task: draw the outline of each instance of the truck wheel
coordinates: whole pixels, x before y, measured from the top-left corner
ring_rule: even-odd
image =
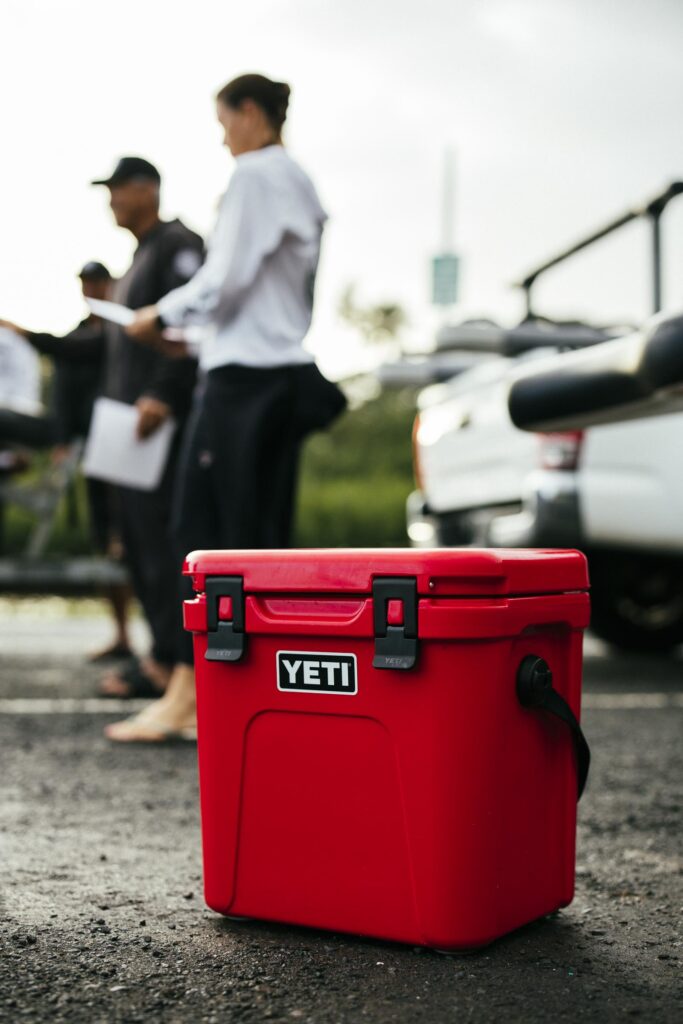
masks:
[[[650,652],[665,651],[683,643],[683,561],[625,553],[620,555],[590,557],[592,618],[591,629],[598,637],[620,648],[637,651]]]

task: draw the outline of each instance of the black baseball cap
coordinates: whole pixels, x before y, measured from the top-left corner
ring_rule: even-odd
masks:
[[[111,280],[111,275],[105,265],[96,261],[89,261],[83,266],[78,275],[78,278],[92,280]]]
[[[91,185],[104,185],[109,187],[121,184],[134,178],[146,178],[160,185],[161,175],[155,166],[144,158],[133,156],[123,156],[118,162],[109,178],[91,181]]]

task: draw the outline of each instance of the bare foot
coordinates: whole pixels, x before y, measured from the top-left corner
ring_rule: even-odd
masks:
[[[171,669],[148,656],[142,659],[129,670],[123,670],[108,672],[101,680],[98,688],[101,695],[109,697],[125,698],[134,697],[147,697],[154,698],[164,693],[171,677]]]
[[[137,715],[120,722],[109,725],[105,728],[105,735],[111,740],[118,742],[160,742],[179,739],[191,740],[196,738],[196,703],[193,668],[186,665],[178,665],[174,669],[166,691],[164,695]]]

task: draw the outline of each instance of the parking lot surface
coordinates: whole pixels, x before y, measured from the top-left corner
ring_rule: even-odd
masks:
[[[580,803],[577,890],[573,905],[560,913],[531,925],[471,956],[445,957],[425,950],[263,923],[237,923],[220,918],[203,906],[195,749],[191,746],[114,747],[102,737],[102,726],[122,713],[94,698],[96,672],[84,664],[84,652],[106,638],[106,621],[93,615],[55,613],[53,606],[22,603],[3,608],[0,642],[0,854],[3,866],[0,905],[0,1021],[119,1022],[299,1021],[314,1024],[427,1021],[680,1021],[681,916],[683,892],[680,846],[683,775],[683,660],[616,655],[589,638],[586,651],[584,725],[594,756],[589,787]]]

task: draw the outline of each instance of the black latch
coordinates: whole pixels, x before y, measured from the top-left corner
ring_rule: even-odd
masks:
[[[208,638],[207,652],[205,656],[207,660],[232,662],[240,660],[244,654],[246,638],[245,633],[245,608],[243,582],[243,577],[237,576],[207,577],[205,590],[206,594]],[[232,617],[226,620],[219,619],[219,607],[221,598],[230,598]]]
[[[375,651],[372,667],[382,669],[409,670],[416,664],[418,648],[417,635],[417,586],[416,579],[411,577],[384,577],[373,580]],[[398,618],[403,620],[395,623],[390,622],[389,607],[389,602],[400,602]]]

